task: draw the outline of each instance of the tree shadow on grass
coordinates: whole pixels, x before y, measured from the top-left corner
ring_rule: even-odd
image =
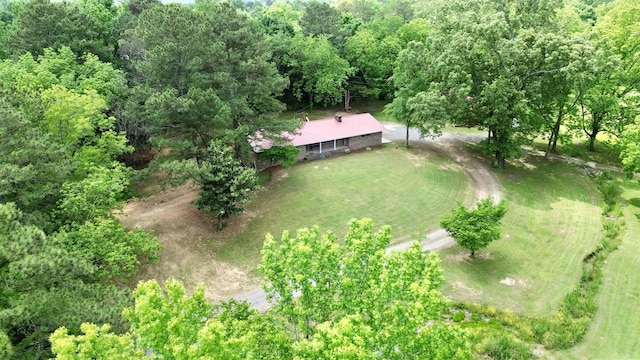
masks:
[[[640,208],[640,198],[632,198],[627,201],[627,203],[633,206]]]
[[[528,156],[516,161],[510,162],[505,170],[495,171],[506,191],[506,197],[519,202],[524,206],[539,210],[553,210],[552,205],[562,199],[582,203],[593,204],[593,196],[599,196],[597,189],[586,175],[579,172],[573,165],[534,156]]]

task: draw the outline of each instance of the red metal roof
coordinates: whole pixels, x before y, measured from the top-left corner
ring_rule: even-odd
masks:
[[[328,141],[381,132],[385,129],[370,113],[361,113],[363,114],[342,115],[341,122],[337,121],[335,117],[311,121],[303,122],[302,126],[297,130],[296,134],[283,134],[292,141],[289,143],[295,146],[300,146]],[[253,148],[257,151],[270,148],[272,145],[271,141],[265,139],[261,141],[252,141]]]

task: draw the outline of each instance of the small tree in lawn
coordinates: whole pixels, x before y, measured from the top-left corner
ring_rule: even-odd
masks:
[[[478,202],[476,209],[469,210],[463,205],[459,203],[457,208],[449,214],[442,217],[440,224],[459,245],[471,251],[472,258],[476,251],[487,246],[491,242],[500,238],[501,228],[500,222],[507,210],[503,201],[497,204],[493,204],[493,198],[489,197]]]
[[[217,228],[220,230],[224,228],[229,217],[237,215],[244,210],[243,205],[249,201],[257,184],[255,172],[251,169],[245,168],[239,160],[235,159],[233,152],[219,141],[212,141],[207,150],[205,162],[199,171],[200,175],[196,178],[201,188],[200,197],[196,202],[197,207],[216,215],[217,219]]]

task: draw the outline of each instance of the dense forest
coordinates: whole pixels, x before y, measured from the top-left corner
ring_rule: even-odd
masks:
[[[237,213],[256,183],[248,138],[257,133],[276,140],[282,132],[298,128],[300,119],[281,115],[284,110],[338,105],[347,112],[353,103],[370,99],[387,101],[386,114],[426,135],[438,136],[446,123],[482,125],[489,133],[482,147],[501,169],[535,138],[545,137],[549,154],[574,136],[586,136],[591,152],[603,134],[618,147],[624,169],[630,175],[640,170],[640,4],[635,0],[362,0],[257,2],[197,0],[192,4],[163,4],[155,0],[0,1],[0,357],[41,358],[52,357],[50,338],[58,340],[53,350],[61,357],[122,358],[161,356],[168,358],[470,358],[472,353],[462,330],[446,323],[440,313],[446,302],[436,290],[441,280],[437,260],[415,249],[404,254],[384,255],[390,236],[384,229],[375,234],[367,222],[353,222],[344,249],[317,231],[296,236],[321,249],[326,258],[309,265],[329,277],[344,276],[341,286],[295,301],[286,297],[292,279],[278,279],[278,273],[300,271],[285,267],[296,246],[265,248],[263,272],[272,283],[272,296],[281,298],[276,314],[262,315],[235,301],[214,308],[199,292],[187,297],[179,284],[166,284],[168,300],[155,282],[141,285],[135,292],[123,285],[140,263],[156,260],[160,246],[153,234],[125,229],[114,216],[143,166],[164,170],[175,182],[192,180],[204,190],[197,205],[215,215],[223,227],[225,218]],[[391,280],[363,290],[357,285],[370,282],[374,275]],[[219,183],[234,184],[225,194],[215,193]],[[170,328],[172,333],[161,339],[153,329]],[[380,310],[375,305],[381,299],[395,305]],[[357,270],[357,264],[367,262],[371,271]],[[286,320],[293,332],[278,324]],[[198,342],[198,348],[179,347]]]

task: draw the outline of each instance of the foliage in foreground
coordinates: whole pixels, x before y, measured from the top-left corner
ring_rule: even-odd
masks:
[[[60,328],[51,336],[52,348],[58,359],[84,359],[88,358],[119,359],[148,359],[158,358],[181,359],[246,359],[250,358],[263,359],[281,359],[290,358],[291,341],[270,315],[263,315],[248,307],[248,303],[240,303],[233,301],[215,307],[204,297],[204,288],[200,287],[190,296],[186,296],[184,288],[180,283],[171,280],[165,283],[166,294],[155,280],[146,282],[139,284],[134,293],[135,305],[124,310],[123,315],[130,323],[130,331],[122,335],[112,333],[108,324],[100,326],[87,323],[82,325],[82,335],[71,335],[65,327]]]
[[[471,357],[465,333],[456,327],[443,324],[441,314],[447,303],[437,289],[443,281],[438,255],[423,252],[419,243],[414,243],[409,250],[387,253],[386,248],[390,242],[390,229],[387,225],[374,233],[371,219],[351,220],[342,247],[337,242],[337,237],[330,232],[320,236],[318,227],[300,229],[294,239],[285,231],[279,242],[268,234],[263,249],[263,261],[260,269],[266,278],[265,288],[268,298],[276,302],[275,310],[286,319],[297,343],[296,348],[323,358],[361,358],[465,359]]]
[[[96,358],[132,359],[155,358],[200,359],[402,359],[471,359],[471,352],[465,331],[439,320],[446,302],[436,289],[442,281],[438,257],[432,253],[422,253],[418,242],[408,250],[386,254],[385,249],[390,240],[389,226],[373,233],[371,220],[351,221],[344,248],[337,244],[332,234],[319,235],[318,228],[299,230],[296,238],[291,239],[285,234],[282,245],[278,247],[272,237],[266,238],[262,270],[271,284],[265,286],[269,297],[278,301],[273,310],[262,315],[247,304],[234,301],[214,306],[204,297],[204,287],[198,288],[192,296],[186,296],[183,286],[175,281],[167,281],[164,292],[155,280],[139,284],[134,293],[135,305],[124,310],[123,315],[130,323],[130,331],[122,335],[113,334],[108,325],[83,324],[81,335],[72,335],[64,326],[51,335],[52,349],[59,359]]]
[[[120,309],[129,303],[130,295],[129,291],[99,282],[102,274],[95,265],[75,248],[69,246],[69,238],[63,233],[48,235],[35,226],[23,224],[22,214],[13,203],[0,205],[0,281],[3,285],[0,290],[0,332],[5,331],[13,345],[13,352],[17,358],[37,358],[49,356],[47,336],[62,324],[76,332],[83,321],[98,321],[112,323],[116,329],[124,329],[119,314]]]

